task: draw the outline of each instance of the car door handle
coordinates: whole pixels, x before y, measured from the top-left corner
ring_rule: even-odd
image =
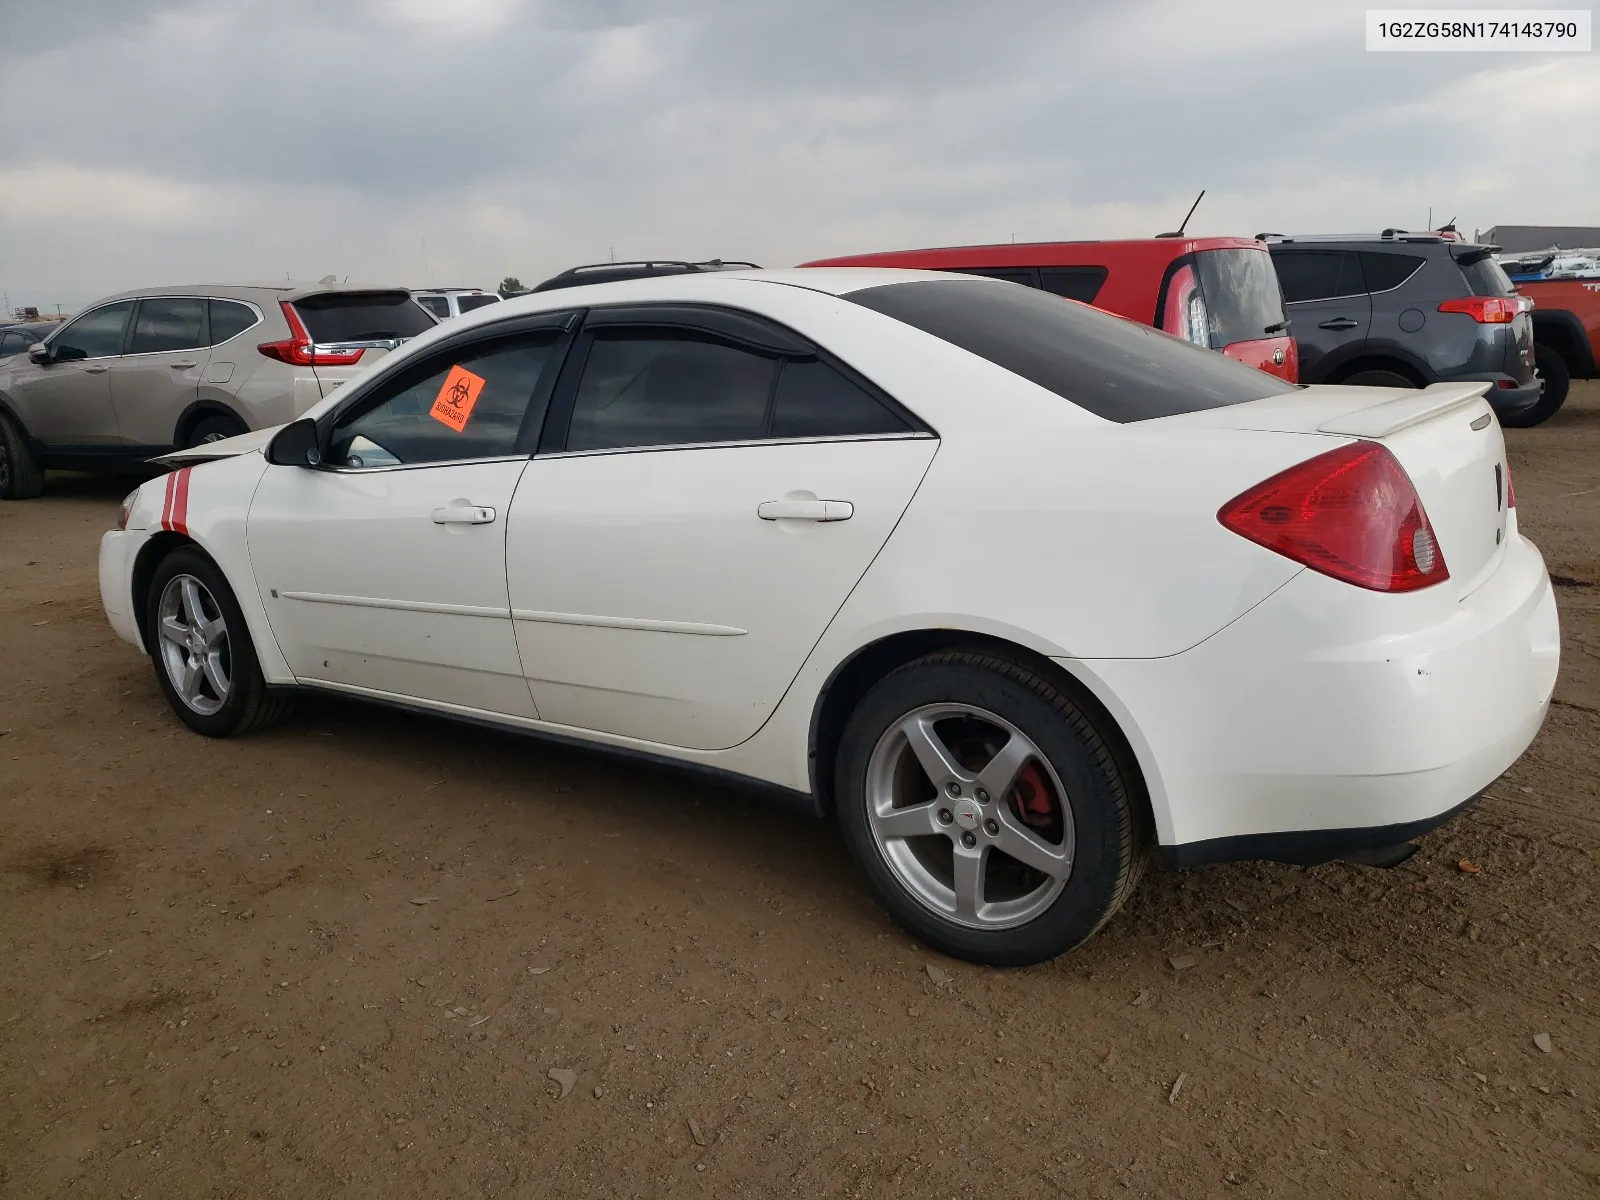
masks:
[[[179,361],[169,363],[169,366],[174,369],[187,369],[192,368],[198,365],[196,361]]]
[[[97,375],[105,372],[110,368],[106,365],[90,365],[83,368],[84,373]]]
[[[804,520],[822,522],[848,521],[853,515],[853,503],[834,500],[772,500],[758,504],[757,515],[763,520]]]
[[[492,523],[497,515],[492,507],[453,504],[439,507],[432,511],[431,518],[434,523],[443,524],[483,524]]]
[[[1343,316],[1319,323],[1319,329],[1334,331],[1343,331],[1355,328],[1361,323],[1357,321]]]

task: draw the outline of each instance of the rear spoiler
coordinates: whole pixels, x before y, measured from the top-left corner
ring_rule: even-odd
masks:
[[[1321,433],[1372,439],[1381,439],[1455,409],[1468,407],[1486,394],[1491,385],[1488,381],[1455,383],[1441,383],[1335,417],[1317,426]]]

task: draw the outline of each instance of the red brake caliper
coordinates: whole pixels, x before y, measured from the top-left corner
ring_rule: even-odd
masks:
[[[1021,821],[1033,828],[1047,828],[1052,824],[1054,813],[1054,798],[1050,787],[1036,762],[1029,761],[1021,770],[1010,794],[1013,810]]]

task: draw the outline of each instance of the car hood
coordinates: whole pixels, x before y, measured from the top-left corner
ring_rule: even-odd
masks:
[[[190,466],[198,463],[233,457],[263,450],[283,425],[253,431],[233,437],[205,443],[186,449],[176,451],[148,460],[154,463],[169,466]]]

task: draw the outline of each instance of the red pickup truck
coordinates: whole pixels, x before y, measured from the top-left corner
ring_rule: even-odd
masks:
[[[1564,401],[1571,378],[1600,378],[1600,280],[1550,279],[1546,280],[1520,280],[1515,284],[1519,291],[1534,301],[1533,319],[1535,365],[1545,385],[1541,405],[1553,413]]]

